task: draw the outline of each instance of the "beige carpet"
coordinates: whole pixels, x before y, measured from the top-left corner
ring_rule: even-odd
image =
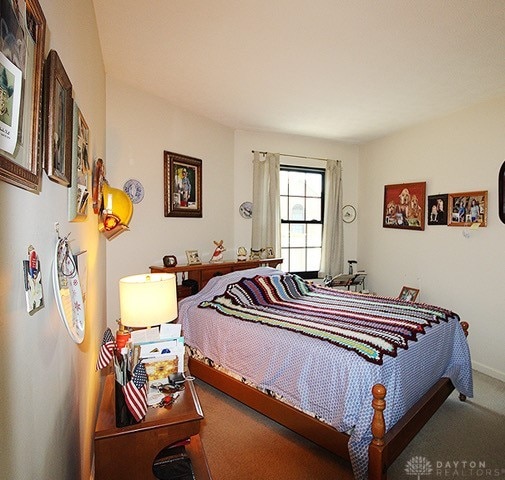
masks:
[[[214,480],[310,480],[353,479],[350,465],[315,445],[202,382],[197,380],[196,385],[205,417],[202,428],[201,435],[211,471]],[[474,380],[475,398],[461,404],[455,393],[449,398],[392,466],[389,471],[389,479],[416,479],[417,475],[407,474],[406,469],[408,463],[416,456],[429,463],[421,475],[423,480],[446,478],[505,478],[505,384],[475,371]]]

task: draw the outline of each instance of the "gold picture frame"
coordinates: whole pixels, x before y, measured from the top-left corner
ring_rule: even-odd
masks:
[[[487,227],[488,197],[488,191],[475,191],[473,192],[465,192],[448,194],[448,226],[472,226]]]
[[[91,167],[89,157],[90,148],[89,139],[89,128],[76,102],[74,102],[73,124],[72,147],[72,171],[71,175],[72,181],[68,193],[68,221],[83,221],[87,219],[88,206],[91,195],[91,189],[90,185],[91,181]]]
[[[0,39],[0,65],[3,74],[7,69],[11,75],[12,79],[23,77],[23,81],[14,82],[12,93],[19,95],[20,99],[18,110],[11,112],[17,122],[17,127],[10,134],[11,140],[15,146],[12,150],[3,144],[0,148],[0,179],[18,187],[39,194],[41,183],[41,160],[40,151],[42,92],[45,38],[46,34],[46,20],[38,0],[26,0],[26,6],[25,15],[13,6],[15,2],[6,4],[13,10],[9,14],[9,20],[5,22],[7,15],[3,10],[0,15],[6,26],[3,30]],[[5,44],[11,34],[16,40],[14,49]],[[18,60],[27,58],[28,62]],[[12,75],[15,71],[21,75]],[[11,129],[15,124],[10,124]]]
[[[406,286],[403,286],[399,296],[398,298],[402,300],[407,301],[415,302],[419,293],[419,289],[414,288]]]

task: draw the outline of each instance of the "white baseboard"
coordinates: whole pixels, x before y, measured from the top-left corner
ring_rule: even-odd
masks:
[[[505,382],[505,372],[501,371],[495,369],[482,364],[481,363],[472,361],[472,367],[476,370],[482,373],[499,380],[503,382]]]

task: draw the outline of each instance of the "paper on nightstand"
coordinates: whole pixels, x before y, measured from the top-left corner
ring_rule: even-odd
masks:
[[[164,340],[165,339],[170,339],[177,338],[181,336],[181,329],[182,325],[181,324],[171,323],[165,323],[160,326],[160,339]]]

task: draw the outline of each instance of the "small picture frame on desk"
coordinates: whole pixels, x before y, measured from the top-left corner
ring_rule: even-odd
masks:
[[[198,250],[186,250],[187,262],[188,260],[188,265],[199,265],[202,263],[199,256]]]

